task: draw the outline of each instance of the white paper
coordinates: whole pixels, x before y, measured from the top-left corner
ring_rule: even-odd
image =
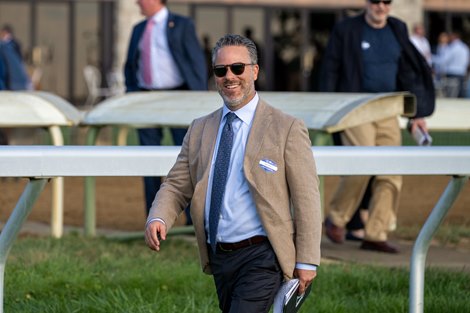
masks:
[[[282,283],[282,284],[280,288],[275,297],[273,307],[273,313],[282,313],[284,305],[285,305],[295,291],[296,289],[299,284],[299,279],[293,279]]]

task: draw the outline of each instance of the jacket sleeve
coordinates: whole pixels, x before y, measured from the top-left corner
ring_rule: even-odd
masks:
[[[131,37],[129,43],[128,51],[126,60],[124,68],[124,73],[126,90],[127,92],[138,91],[137,71],[136,64],[136,56],[138,44],[139,39],[136,32],[137,26],[133,28]]]
[[[3,50],[0,42],[0,90],[5,90],[6,88],[6,69],[5,62],[3,56]]]
[[[435,92],[431,74],[431,70],[427,68],[427,64],[421,64],[418,69],[412,65],[412,62],[407,55],[403,55],[400,60],[398,82],[399,89],[410,92],[415,95],[417,104],[415,118],[420,118],[429,116],[433,113],[435,106]]]
[[[308,131],[303,122],[296,119],[292,126],[287,139],[285,151],[286,176],[293,209],[293,218],[295,230],[295,234],[296,262],[316,265],[320,265],[320,248],[322,229],[321,204],[319,188],[319,180],[317,175],[316,166],[311,148],[311,143],[308,135]]]
[[[408,35],[406,24],[396,19],[390,19],[391,25],[400,41],[403,51],[399,61],[399,65],[397,81],[397,86],[399,90],[408,91],[414,94],[416,97],[417,106],[414,118],[420,118],[429,116],[433,113],[435,106],[435,89],[432,76],[432,71],[425,59],[410,41]]]
[[[179,154],[175,163],[169,172],[157,193],[149,213],[147,221],[157,218],[161,218],[165,222],[167,229],[171,228],[179,216],[188,205],[192,197],[194,190],[192,183],[189,165],[189,143],[194,122],[189,127],[188,131],[185,137]]]

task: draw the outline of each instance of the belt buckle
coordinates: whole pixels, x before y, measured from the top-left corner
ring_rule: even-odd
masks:
[[[232,249],[224,249],[222,245],[220,244],[218,244],[219,249],[223,252],[231,252],[235,250]]]

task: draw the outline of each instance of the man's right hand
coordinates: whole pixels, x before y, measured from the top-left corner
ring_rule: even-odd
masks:
[[[157,220],[152,222],[147,225],[145,232],[145,239],[146,243],[150,249],[157,251],[161,250],[160,249],[160,246],[161,240],[166,240],[166,225],[162,222]]]

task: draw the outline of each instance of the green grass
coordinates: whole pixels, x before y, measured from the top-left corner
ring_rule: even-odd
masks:
[[[434,131],[429,133],[433,139],[432,146],[470,146],[470,132],[454,132]],[[404,130],[402,132],[402,144],[405,146],[416,146],[416,143],[411,136],[408,131]]]
[[[4,302],[5,312],[192,312],[219,312],[212,277],[201,273],[196,245],[175,235],[165,243],[161,252],[156,253],[146,248],[142,240],[113,240],[101,238],[89,239],[76,235],[67,235],[63,239],[41,238],[24,238],[17,240],[7,261],[5,280],[5,293]],[[325,264],[320,267],[311,296],[307,299],[301,312],[408,312],[408,290],[409,274],[406,269],[391,269],[351,264]],[[425,312],[468,312],[470,292],[470,273],[430,269],[426,271]]]
[[[453,224],[444,223],[440,225],[438,230],[433,238],[441,245],[452,245],[459,244],[463,240],[470,239],[470,226],[466,224],[461,225],[457,225]],[[407,226],[399,225],[394,233],[394,235],[406,240],[412,240],[414,241],[417,237],[422,226],[420,225],[415,225]]]

